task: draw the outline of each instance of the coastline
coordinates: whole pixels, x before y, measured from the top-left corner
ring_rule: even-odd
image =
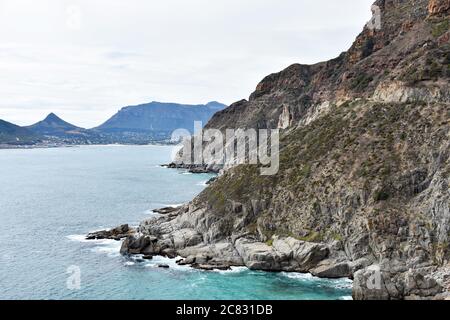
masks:
[[[161,142],[159,143],[155,142],[150,144],[119,144],[121,143],[115,144],[48,144],[22,145],[18,145],[0,144],[0,150],[18,150],[41,149],[53,149],[57,148],[88,147],[113,147],[118,146],[116,147],[125,146],[177,146],[170,143],[165,143]]]
[[[177,208],[153,210],[160,213],[145,220],[130,234],[120,234],[123,226],[107,231],[100,231],[104,236],[121,241],[120,255],[140,259],[153,259],[153,257],[163,257],[175,260],[176,264],[204,271],[226,271],[238,267],[245,267],[250,270],[277,273],[309,274],[315,277],[325,279],[352,279],[353,292],[351,297],[355,300],[389,299],[386,286],[402,286],[404,276],[408,281],[406,290],[412,294],[407,299],[423,300],[448,300],[449,294],[435,278],[447,279],[450,274],[450,268],[439,268],[426,265],[422,267],[406,267],[399,261],[382,260],[378,261],[368,256],[353,260],[348,258],[341,243],[337,241],[330,243],[310,242],[297,239],[290,236],[274,236],[266,243],[260,242],[246,234],[223,237],[223,230],[217,229],[213,230],[205,225],[207,209],[196,206],[195,200]],[[380,287],[373,289],[365,285],[378,277],[382,280]],[[434,278],[424,275],[432,272]]]

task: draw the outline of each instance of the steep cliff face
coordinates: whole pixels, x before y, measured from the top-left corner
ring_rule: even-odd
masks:
[[[259,84],[249,100],[243,100],[216,114],[208,124],[207,128],[282,128],[279,174],[272,176],[261,176],[257,166],[244,165],[229,169],[191,203],[170,216],[143,222],[140,229],[144,234],[156,237],[149,251],[166,254],[178,253],[188,258],[186,262],[204,266],[245,265],[253,269],[308,272],[325,277],[354,276],[354,298],[359,299],[433,298],[449,290],[450,230],[450,88],[449,1],[421,0],[378,0],[374,11],[380,15],[379,26],[366,26],[349,51],[330,61],[310,66],[295,64],[279,73],[268,76]]]
[[[432,100],[450,101],[447,83],[450,73],[448,66],[449,58],[449,32],[448,1],[439,1],[417,0],[413,1],[377,0],[375,5],[373,22],[367,25],[349,50],[333,60],[310,66],[295,64],[278,73],[270,75],[261,82],[249,99],[240,101],[223,111],[215,115],[207,126],[213,128],[277,128],[281,117],[286,118],[286,110],[293,126],[297,124],[310,115],[325,102],[341,102],[357,98],[371,98],[382,101],[389,100],[400,102],[419,100]]]

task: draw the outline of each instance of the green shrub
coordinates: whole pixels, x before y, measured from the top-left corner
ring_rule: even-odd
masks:
[[[432,35],[435,37],[439,37],[448,31],[450,27],[450,24],[448,19],[434,25],[433,26],[432,31]]]
[[[383,188],[375,193],[374,199],[376,202],[385,201],[389,199],[390,198],[390,194],[387,189]]]

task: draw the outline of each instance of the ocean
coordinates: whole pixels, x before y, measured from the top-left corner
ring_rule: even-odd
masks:
[[[205,182],[212,177],[206,174],[195,175],[182,171],[163,168],[159,165],[170,162],[173,146],[83,146],[66,148],[0,150],[0,299],[123,299],[130,300],[177,299],[258,300],[279,299],[300,300],[349,299],[351,295],[351,281],[347,279],[330,280],[315,278],[308,274],[255,272],[242,267],[227,271],[207,272],[179,266],[172,260],[160,257],[144,262],[137,259],[123,257],[119,254],[120,242],[107,240],[97,241],[85,241],[84,236],[91,231],[110,228],[126,223],[134,226],[152,214],[152,209],[189,202],[206,187]],[[168,264],[170,269],[161,269],[156,266],[162,263]]]

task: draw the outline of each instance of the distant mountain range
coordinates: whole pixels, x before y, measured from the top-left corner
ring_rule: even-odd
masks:
[[[85,129],[74,125],[63,120],[53,113],[49,114],[45,119],[29,126],[21,127],[5,121],[0,120],[0,144],[7,145],[31,145],[39,143],[46,144],[105,144],[112,143],[135,144],[146,144],[154,142],[161,142],[169,140],[172,132],[177,129],[185,129],[193,132],[195,121],[200,121],[205,125],[215,113],[226,108],[226,105],[216,102],[211,102],[205,105],[188,105],[169,103],[152,102],[147,104],[125,107],[100,126],[92,129]]]
[[[178,129],[184,129],[188,130],[192,133],[194,129],[194,121],[200,121],[205,125],[215,113],[226,108],[226,105],[216,102],[211,102],[205,105],[185,105],[170,103],[151,102],[151,103],[134,106],[125,107],[99,127],[92,129],[105,135],[109,135],[112,139],[117,140],[132,141],[137,143],[144,142],[150,138],[153,140],[164,140],[170,138],[171,133]]]

